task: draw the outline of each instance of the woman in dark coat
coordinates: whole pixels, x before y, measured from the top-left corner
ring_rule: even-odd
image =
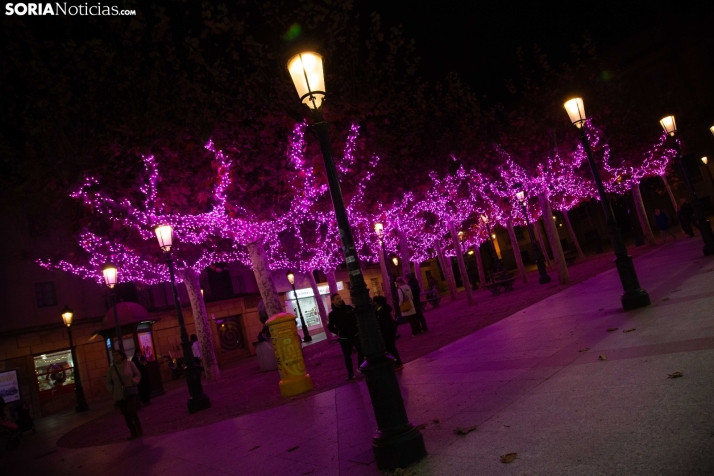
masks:
[[[401,360],[395,344],[395,339],[397,330],[397,326],[392,316],[392,308],[388,305],[387,300],[384,296],[375,296],[373,300],[376,305],[376,314],[387,352],[395,358],[395,370],[400,370],[403,368],[403,364]]]
[[[346,367],[348,374],[347,380],[354,380],[354,371],[352,359],[352,347],[356,349],[358,357],[358,368],[362,364],[363,358],[362,350],[358,330],[356,318],[353,307],[345,303],[339,294],[336,293],[331,296],[332,310],[329,314],[328,319],[328,330],[334,334],[339,335],[339,341],[343,354]]]
[[[147,368],[148,363],[141,350],[136,350],[132,360],[139,371],[141,375],[141,380],[137,386],[140,400],[143,405],[149,405],[151,392],[152,389],[149,378]]]

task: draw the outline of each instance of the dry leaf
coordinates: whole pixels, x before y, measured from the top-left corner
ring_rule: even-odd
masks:
[[[303,472],[302,474],[304,475],[313,474],[315,470],[314,468],[309,471]]]
[[[252,447],[250,451],[252,451],[256,449],[260,448],[260,445],[257,445],[253,447],[253,449]]]
[[[683,377],[683,373],[681,372],[674,372],[676,373],[668,374],[668,378],[676,378]]]
[[[607,332],[613,332],[619,329],[616,327],[614,328],[609,328],[608,327]]]
[[[440,422],[440,420],[438,419],[434,419],[433,422],[435,424],[439,424]]]
[[[466,427],[458,427],[454,430],[457,435],[465,435],[473,431],[477,430],[477,426],[475,424],[474,426]]]
[[[408,469],[399,468],[395,469],[393,474],[396,476],[412,476],[417,475],[415,471]]]
[[[510,463],[514,461],[517,457],[517,453],[507,453],[509,454],[501,455],[500,458],[501,462],[504,463]]]
[[[622,332],[624,333],[628,333],[636,330],[636,328],[629,328],[631,329],[627,329]]]
[[[607,360],[606,356],[601,354],[599,357],[599,360],[603,361]]]
[[[510,427],[510,425],[506,424],[504,424],[504,427]]]
[[[299,448],[299,444],[298,446],[295,446],[288,449],[287,452],[292,452],[298,449]]]
[[[662,301],[667,301],[671,299],[669,298],[666,298],[662,299]]]
[[[577,352],[585,352],[590,350],[590,348],[588,347],[586,347],[581,349]]]
[[[416,426],[416,429],[420,430],[424,430],[427,426],[428,425],[427,423],[423,423]]]

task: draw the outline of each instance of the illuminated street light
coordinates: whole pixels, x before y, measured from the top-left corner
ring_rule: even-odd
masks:
[[[113,309],[115,324],[115,330],[118,344],[118,348],[124,351],[123,336],[118,317],[116,292],[114,288],[118,280],[118,270],[113,264],[105,264],[102,270],[105,284],[110,288],[110,304]]]
[[[82,386],[79,365],[76,354],[72,336],[71,327],[73,316],[73,310],[66,304],[61,314],[63,321],[67,328],[71,355],[73,364],[73,370],[75,389],[76,406],[75,410],[78,413],[88,410],[88,407]]]
[[[303,333],[303,342],[311,342],[312,338],[310,335],[300,307],[299,301],[294,283],[295,283],[295,277],[293,271],[288,271],[286,275],[289,283],[292,287],[293,293],[298,311],[300,321]]]

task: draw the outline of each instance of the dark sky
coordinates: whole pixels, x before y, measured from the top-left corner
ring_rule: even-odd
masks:
[[[520,46],[529,53],[537,43],[555,64],[570,60],[571,44],[579,42],[586,31],[594,39],[599,51],[604,51],[639,32],[657,25],[666,26],[670,21],[714,11],[714,1],[688,1],[634,0],[569,1],[449,0],[406,2],[383,0],[357,0],[360,10],[366,13],[377,11],[388,24],[402,24],[407,37],[416,39],[418,51],[423,57],[423,75],[432,79],[442,77],[446,72],[455,71],[470,83],[479,94],[486,92],[490,100],[502,100],[507,94],[504,84],[504,78],[517,76],[516,48]]]

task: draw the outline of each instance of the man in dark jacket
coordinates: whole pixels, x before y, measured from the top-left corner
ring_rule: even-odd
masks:
[[[667,216],[659,209],[655,209],[655,220],[658,228],[659,228],[663,241],[664,245],[667,241],[667,235],[672,236],[674,242],[676,240],[676,236],[673,231],[669,227],[669,220]]]
[[[428,329],[424,315],[422,310],[421,301],[421,291],[418,280],[416,278],[414,273],[409,273],[407,277],[408,277],[408,285],[412,292],[414,299],[414,305],[416,312],[416,319],[421,327],[420,332],[424,332],[428,331]]]
[[[384,296],[375,296],[373,300],[376,306],[376,315],[387,353],[394,357],[395,361],[395,370],[399,370],[403,369],[403,365],[400,356],[396,347],[395,341],[397,326],[392,316],[392,307],[388,305],[387,300]]]
[[[336,293],[331,296],[332,310],[329,314],[328,319],[328,330],[334,334],[339,335],[339,341],[344,357],[346,368],[348,372],[347,380],[354,380],[354,370],[351,356],[353,347],[356,349],[358,358],[358,369],[364,360],[360,342],[356,318],[353,307],[345,303],[339,294]]]
[[[695,236],[691,225],[693,225],[698,228],[698,227],[695,215],[694,208],[685,198],[681,198],[679,203],[679,207],[677,213],[677,217],[684,232],[691,237]]]

